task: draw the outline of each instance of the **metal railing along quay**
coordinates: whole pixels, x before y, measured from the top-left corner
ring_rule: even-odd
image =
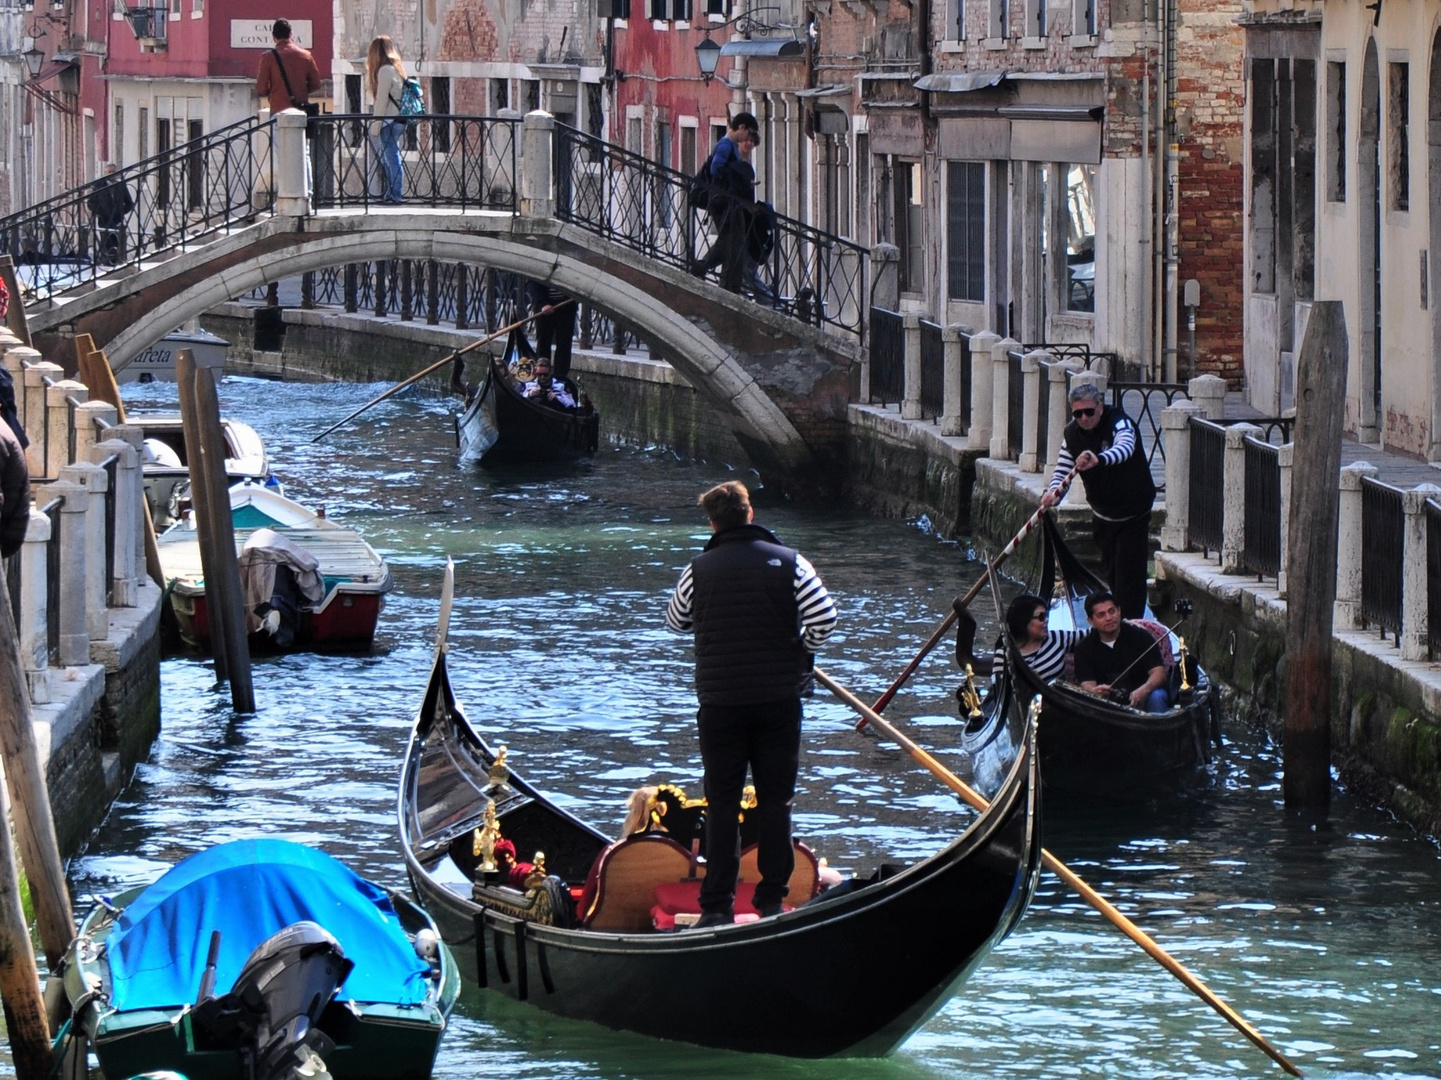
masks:
[[[1404,562],[1404,527],[1403,492],[1368,476],[1361,479],[1361,526],[1363,558],[1361,565],[1361,612],[1363,628],[1374,625],[1384,634],[1390,632],[1398,646],[1402,627],[1402,574]]]

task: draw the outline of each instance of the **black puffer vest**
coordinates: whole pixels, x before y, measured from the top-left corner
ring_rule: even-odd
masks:
[[[797,699],[811,691],[811,655],[801,644],[795,591],[796,551],[781,545],[770,531],[752,524],[724,530],[713,535],[704,552],[692,562],[693,594],[692,606],[695,640],[697,697],[701,705],[720,706],[745,705]]]
[[[1099,517],[1112,520],[1125,520],[1139,516],[1152,510],[1156,491],[1138,432],[1131,456],[1116,465],[1101,465],[1080,473],[1089,505]],[[1087,449],[1098,456],[1114,444],[1116,427],[1122,423],[1134,426],[1124,414],[1108,405],[1095,429],[1086,432],[1074,419],[1064,429],[1065,446],[1075,460]]]

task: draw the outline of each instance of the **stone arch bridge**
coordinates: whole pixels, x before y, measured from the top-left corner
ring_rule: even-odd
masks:
[[[483,265],[551,284],[622,323],[672,364],[723,417],[762,472],[793,482],[813,476],[841,445],[847,403],[857,382],[865,309],[865,252],[846,242],[779,218],[770,261],[761,268],[780,295],[773,309],[689,274],[689,265],[711,242],[686,199],[688,179],[533,113],[522,120],[450,117],[424,121],[416,149],[407,158],[406,202],[382,206],[373,195],[369,139],[351,137],[357,118],[329,117],[308,137],[303,114],[289,112],[224,129],[118,174],[134,206],[119,228],[102,225],[94,185],[0,220],[0,239],[16,258],[37,348],[71,334],[89,333],[116,365],[130,359],[191,318],[267,284],[348,263],[395,259],[427,259]],[[438,127],[446,124],[446,154],[437,151]]]

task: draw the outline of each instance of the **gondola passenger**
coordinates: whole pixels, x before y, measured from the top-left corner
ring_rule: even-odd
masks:
[[[542,357],[535,360],[534,377],[523,387],[522,392],[525,397],[561,409],[576,409],[576,401],[564,383],[554,380],[549,362]]]
[[[1009,604],[1005,619],[1006,628],[1019,653],[1040,680],[1049,683],[1061,677],[1064,671],[1066,656],[1085,636],[1086,632],[1078,630],[1048,630],[1049,609],[1046,601],[1035,595],[1022,593]],[[1003,670],[1005,659],[1004,642],[996,647],[992,671],[998,673]]]
[[[1092,629],[1074,650],[1075,678],[1082,688],[1097,695],[1117,698],[1132,707],[1154,713],[1167,712],[1171,706],[1166,686],[1167,674],[1159,640],[1144,628],[1122,619],[1120,609],[1112,595],[1104,591],[1089,595],[1084,604]]]

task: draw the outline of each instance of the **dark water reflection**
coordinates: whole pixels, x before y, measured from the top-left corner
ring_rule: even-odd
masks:
[[[706,537],[694,494],[729,473],[723,464],[681,463],[662,451],[609,449],[569,471],[499,476],[457,472],[445,402],[392,400],[315,447],[307,439],[381,388],[290,386],[228,379],[221,391],[227,411],[260,429],[292,494],[362,529],[390,561],[397,579],[374,656],[292,656],[256,664],[257,716],[234,720],[207,664],[182,657],[165,662],[163,732],[154,752],[72,873],[77,897],[149,881],[176,859],[216,841],[266,832],[318,845],[383,883],[403,884],[394,826],[394,778],[426,675],[444,558],[458,565],[452,676],[473,720],[510,747],[515,765],[584,817],[614,829],[629,789],[659,777],[699,789],[687,648],[663,627],[663,603],[679,569]],[[1279,755],[1259,736],[1234,724],[1212,786],[1176,804],[1087,813],[1055,807],[1046,822],[1048,847],[1115,902],[1313,1076],[1441,1076],[1441,865],[1435,845],[1341,795],[1326,826],[1292,823],[1279,811]],[[532,1078],[807,1077],[1219,1077],[1283,1075],[1216,1015],[1048,875],[1026,921],[950,1004],[890,1060],[810,1063],[740,1057],[619,1035],[468,990],[443,1047],[438,1075]],[[759,518],[812,557],[842,607],[841,635],[822,662],[839,679],[871,698],[897,673],[976,572],[963,547],[940,541],[913,523],[874,521],[846,509],[763,505]],[[797,830],[835,864],[866,867],[880,857],[910,859],[939,849],[969,814],[903,754],[855,735],[845,708],[820,696],[809,706]],[[959,771],[950,663],[937,654],[889,710]],[[755,972],[755,978],[790,978],[805,992],[805,972]],[[167,388],[148,387],[148,402],[173,400]]]

